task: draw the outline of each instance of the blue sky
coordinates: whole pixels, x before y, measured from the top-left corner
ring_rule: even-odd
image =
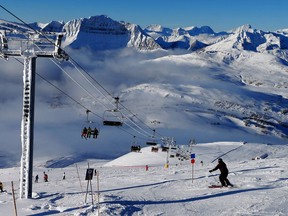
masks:
[[[97,15],[107,15],[117,21],[124,21],[137,24],[144,28],[151,24],[160,24],[166,27],[174,28],[178,27],[197,26],[209,25],[215,32],[231,30],[245,24],[251,24],[253,28],[268,31],[272,31],[280,29],[288,28],[288,1],[286,0],[220,0],[181,0],[177,1],[161,0],[147,0],[143,1],[133,0],[60,0],[40,1],[42,0],[0,0],[1,5],[28,23],[36,21],[45,23],[53,20],[60,21],[64,21]],[[0,18],[12,21],[16,20],[0,7]]]

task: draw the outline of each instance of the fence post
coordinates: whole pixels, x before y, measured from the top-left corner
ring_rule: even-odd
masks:
[[[19,215],[17,213],[17,209],[15,196],[14,189],[13,181],[11,181],[12,191],[13,198],[14,204],[14,206],[15,216]]]

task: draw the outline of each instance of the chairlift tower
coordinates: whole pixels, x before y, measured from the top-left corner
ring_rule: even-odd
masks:
[[[60,60],[68,60],[68,56],[60,47],[63,34],[50,34],[48,33],[44,35],[38,32],[17,24],[1,20],[0,21],[0,56],[6,60],[10,57],[22,58],[24,63],[23,76],[23,103],[21,129],[22,157],[21,155],[20,185],[20,198],[32,198],[33,167],[34,123],[35,88],[36,62],[36,58],[42,57],[51,58],[56,58]]]
[[[172,137],[163,137],[162,140],[165,145],[169,147],[167,152],[166,159],[165,168],[169,168],[169,159],[171,151],[171,149],[175,142],[174,143],[174,138]]]

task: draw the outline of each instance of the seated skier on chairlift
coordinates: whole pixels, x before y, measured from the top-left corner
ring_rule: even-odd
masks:
[[[95,138],[95,140],[98,136],[99,132],[97,128],[95,127],[93,131],[93,138]]]
[[[82,131],[81,137],[83,138],[83,136],[86,140],[87,138],[88,130],[85,126]]]
[[[92,131],[91,127],[88,127],[87,133],[87,137],[90,138],[91,138],[92,132]]]

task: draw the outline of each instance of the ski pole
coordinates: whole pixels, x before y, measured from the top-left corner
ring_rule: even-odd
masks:
[[[211,176],[214,178],[215,182],[219,182],[216,178],[215,176],[210,173],[210,177]]]

